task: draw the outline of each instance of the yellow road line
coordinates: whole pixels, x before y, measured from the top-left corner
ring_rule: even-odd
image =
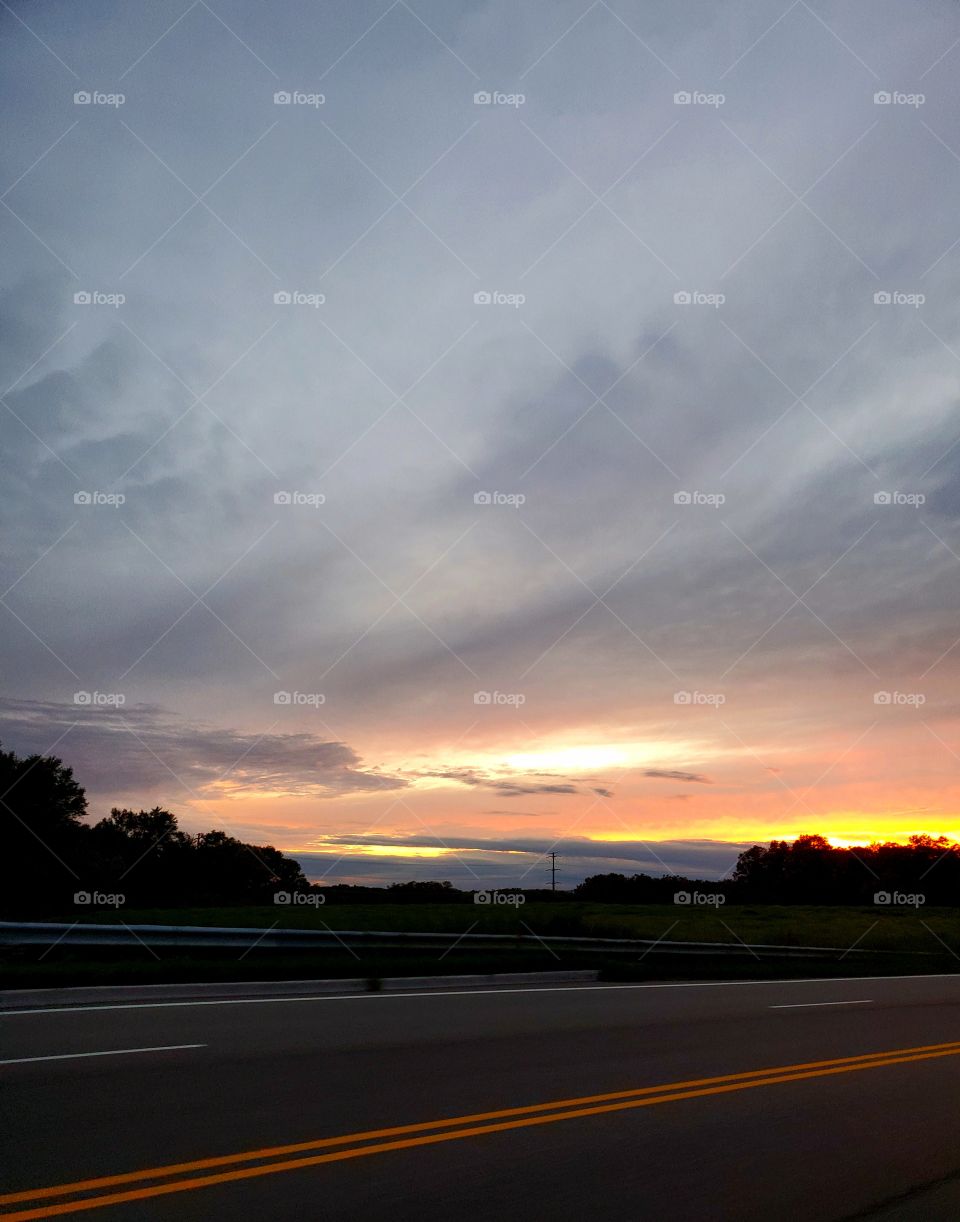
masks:
[[[732,1092],[757,1087],[945,1057],[960,1054],[960,1041],[951,1043],[794,1065],[708,1078],[459,1117],[433,1122],[376,1130],[211,1159],[83,1181],[0,1197],[0,1204],[8,1204],[171,1175],[181,1172],[327,1147],[327,1153],[225,1171],[215,1174],[2,1214],[10,1222],[24,1222],[292,1170],[397,1150],[577,1118]],[[413,1132],[421,1135],[395,1140],[357,1146],[357,1142]],[[353,1148],[330,1151],[328,1147],[353,1143]],[[506,1117],[497,1123],[481,1124],[477,1121]]]
[[[335,1146],[477,1123],[485,1121],[611,1101],[765,1076],[934,1051],[960,1047],[960,1040],[948,1043],[885,1051],[832,1059],[786,1065],[581,1097],[569,1098],[538,1104],[465,1115],[429,1122],[424,1122],[358,1132],[346,1135],[286,1145],[258,1149],[227,1156],[219,1156],[78,1181],[41,1189],[0,1195],[0,1205],[47,1198],[144,1180],[315,1150]]]

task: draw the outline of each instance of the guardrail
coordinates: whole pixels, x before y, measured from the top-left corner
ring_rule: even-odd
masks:
[[[547,949],[622,955],[638,954],[747,955],[758,958],[813,957],[834,954],[846,957],[897,954],[925,955],[936,952],[905,952],[837,947],[678,941],[540,935],[534,932],[511,934],[361,930],[250,928],[207,926],[183,926],[41,922],[0,922],[0,946],[52,945],[81,946],[129,946],[138,942],[149,947],[188,947],[261,948],[299,950],[373,949],[380,950],[408,949],[449,951],[460,945],[475,950]]]

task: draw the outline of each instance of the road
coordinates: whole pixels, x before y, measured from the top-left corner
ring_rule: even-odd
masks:
[[[113,1222],[322,1219],[626,1219],[820,1222],[851,1218],[954,1219],[960,1217],[960,981],[960,975],[766,983],[567,986],[102,1006],[0,1013],[0,1079],[4,1103],[1,1218],[85,1217]]]

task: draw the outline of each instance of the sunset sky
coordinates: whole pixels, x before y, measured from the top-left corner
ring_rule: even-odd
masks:
[[[847,844],[925,832],[960,837],[960,296],[960,12],[955,2],[627,0],[288,0],[278,8],[249,0],[12,3],[0,9],[0,55],[17,111],[4,117],[0,354],[2,458],[0,737],[8,750],[51,752],[73,766],[97,818],[114,805],[168,806],[188,831],[216,827],[296,855],[310,877],[330,882],[444,878],[459,886],[548,884],[547,851],[558,852],[561,886],[605,870],[723,876],[748,844],[815,831]]]

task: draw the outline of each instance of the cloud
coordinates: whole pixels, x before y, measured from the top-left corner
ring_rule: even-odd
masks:
[[[489,809],[482,812],[485,816],[500,817],[505,817],[542,818],[547,816],[549,812],[542,812],[507,810]]]
[[[344,742],[326,741],[308,733],[249,733],[185,722],[162,708],[151,706],[102,708],[10,699],[0,702],[0,728],[5,745],[21,754],[54,752],[73,767],[76,777],[93,795],[113,795],[161,792],[170,795],[169,801],[183,800],[183,793],[202,798],[225,792],[266,791],[326,798],[342,795],[406,788],[405,779],[365,768],[356,752]]]
[[[467,786],[492,789],[507,797],[521,796],[540,793],[563,795],[575,794],[581,792],[577,785],[571,782],[558,782],[534,780],[530,781],[507,779],[472,768],[458,767],[423,772],[418,775],[452,780]]]
[[[247,5],[235,37],[200,5],[181,16],[164,0],[107,26],[63,0],[44,6],[63,63],[84,65],[94,38],[105,62],[129,67],[122,120],[50,87],[38,61],[62,71],[27,29],[10,18],[0,52],[18,135],[10,172],[9,256],[0,279],[0,473],[6,529],[0,551],[4,688],[54,709],[76,688],[127,691],[130,724],[196,790],[251,748],[234,781],[293,794],[375,793],[431,774],[486,793],[614,799],[609,780],[442,770],[446,745],[474,732],[492,742],[666,740],[662,762],[700,759],[734,802],[749,794],[761,743],[792,777],[803,744],[824,754],[817,794],[841,783],[832,744],[864,740],[860,777],[890,761],[870,693],[927,675],[926,717],[947,717],[960,663],[955,641],[958,484],[954,210],[960,168],[931,134],[958,129],[960,100],[944,83],[957,24],[953,0],[836,11],[835,39],[804,4],[770,27],[762,6],[641,5],[639,35],[670,68],[636,74],[638,45],[602,4],[582,22],[582,0],[453,0],[419,16],[399,4],[367,31],[362,7],[288,0],[283,23],[264,21]],[[161,781],[164,771],[113,717],[84,718],[63,743],[83,746],[83,771],[103,788]],[[330,48],[324,108],[275,107],[268,63],[308,82],[316,46]],[[844,45],[895,81],[930,72],[923,111],[874,106],[872,82]],[[325,693],[338,730],[321,739],[301,709],[271,730],[276,689]],[[488,81],[525,79],[523,113],[473,105],[474,71]],[[690,83],[724,80],[723,107],[675,106],[672,72]],[[677,691],[712,690],[723,674],[724,721],[673,703]],[[74,292],[123,286],[124,306],[74,305]],[[875,304],[875,292],[923,288],[922,307]],[[650,796],[624,777],[615,798],[633,818]],[[523,694],[523,706],[477,708],[476,690]],[[277,289],[325,294],[322,307],[273,304]],[[78,507],[82,489],[123,494],[122,508]],[[392,758],[426,760],[421,773],[367,767],[388,748]],[[474,303],[477,289],[525,294],[523,306]],[[884,490],[926,496],[926,511],[873,499]],[[722,306],[674,302],[677,291],[724,292]],[[692,784],[717,784],[701,774],[652,768],[645,775]],[[907,709],[890,708],[900,737],[926,732]],[[473,500],[483,490],[527,498],[521,507]],[[280,490],[313,494],[313,505],[274,503]],[[41,715],[14,723],[42,746]],[[722,512],[676,495],[724,496]],[[211,728],[241,708],[243,731]],[[916,780],[940,801],[942,777]],[[197,209],[182,185],[211,192]]]
[[[501,781],[485,782],[489,787],[497,790],[507,797],[538,793],[566,795],[580,792],[574,784],[568,783],[536,783]]]
[[[645,771],[643,775],[653,778],[667,779],[692,783],[712,784],[709,778],[701,774],[677,770],[650,769]]]
[[[546,854],[556,850],[565,888],[591,874],[606,872],[668,874],[717,879],[730,873],[740,852],[750,847],[750,842],[680,840],[659,842],[594,840],[581,837],[546,838],[433,835],[428,833],[388,834],[370,832],[353,835],[325,835],[314,841],[330,848],[328,853],[308,851],[295,853],[308,876],[326,881],[371,879],[396,881],[408,877],[448,878],[459,886],[503,885],[544,886]],[[439,848],[450,850],[441,857],[403,859],[403,849]],[[363,848],[395,849],[397,857],[363,855]]]

